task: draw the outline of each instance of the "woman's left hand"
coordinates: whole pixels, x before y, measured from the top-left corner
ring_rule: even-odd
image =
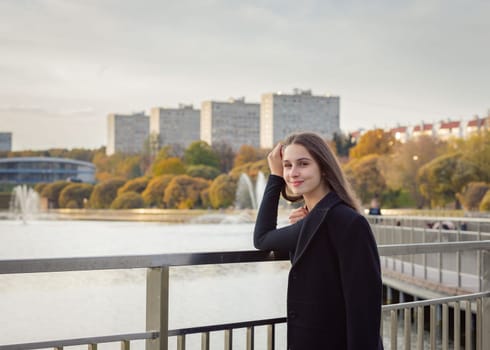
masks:
[[[289,223],[292,224],[296,223],[298,221],[303,219],[307,216],[308,212],[308,211],[305,207],[302,207],[292,210],[289,216]]]

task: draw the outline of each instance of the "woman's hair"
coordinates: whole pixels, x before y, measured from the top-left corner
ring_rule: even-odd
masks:
[[[305,147],[317,163],[320,169],[321,174],[329,189],[334,192],[349,206],[360,213],[360,203],[357,197],[354,193],[341,168],[336,156],[323,138],[316,134],[311,132],[303,132],[288,136],[283,143],[284,148],[292,144],[297,144]],[[293,202],[303,199],[303,196],[293,196],[287,193],[287,184],[282,191],[283,198]]]

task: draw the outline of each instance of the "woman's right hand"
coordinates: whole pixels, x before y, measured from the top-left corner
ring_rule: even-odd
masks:
[[[282,177],[283,177],[282,151],[283,145],[279,142],[272,150],[268,155],[268,162],[270,170],[272,175],[276,175]]]
[[[289,216],[289,223],[292,224],[296,223],[298,221],[303,219],[307,216],[308,212],[308,211],[305,207],[302,207],[292,210]]]

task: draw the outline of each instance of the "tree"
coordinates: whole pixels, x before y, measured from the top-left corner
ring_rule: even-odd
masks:
[[[116,198],[118,189],[124,185],[125,180],[120,178],[112,178],[114,179],[107,180],[101,183],[97,184],[94,188],[89,201],[91,207],[98,209],[109,208],[114,199]]]
[[[194,166],[189,166],[187,169],[186,174],[192,177],[198,177],[203,178],[208,180],[212,180],[217,177],[220,173],[219,169],[212,167],[204,165],[192,165]]]
[[[146,188],[142,194],[143,199],[146,205],[150,207],[157,206],[155,207],[163,208],[163,200],[164,192],[166,188],[174,176],[166,174],[168,175],[162,175],[152,178],[149,182]]]
[[[152,171],[153,175],[156,176],[167,174],[185,174],[186,168],[181,159],[176,157],[170,157],[172,158],[162,159],[157,161],[153,164]]]
[[[59,199],[59,204],[61,208],[84,208],[89,199],[94,188],[93,184],[81,183],[72,183],[63,188],[60,194]]]
[[[234,204],[237,186],[237,181],[232,176],[224,174],[220,174],[212,183],[209,189],[209,199],[212,207],[217,209],[218,208],[225,208]]]
[[[419,169],[417,180],[419,183],[420,192],[429,200],[432,206],[443,206],[456,201],[456,208],[459,204],[456,194],[464,189],[464,186],[470,182],[475,180],[475,176],[473,166],[462,158],[460,153],[454,153],[450,154],[445,154],[436,158]]]
[[[205,165],[213,167],[218,168],[220,163],[218,157],[211,147],[207,143],[203,141],[196,141],[192,143],[188,147],[184,152],[184,162],[188,165]]]
[[[480,211],[490,211],[490,191],[487,191],[480,204],[480,208],[479,206]]]
[[[238,167],[243,165],[247,163],[251,163],[259,160],[262,158],[262,154],[254,147],[250,145],[242,145],[239,149],[234,160],[234,167]]]
[[[463,159],[472,164],[476,169],[476,177],[479,181],[490,182],[490,130],[486,130],[478,134],[472,135],[463,145]]]
[[[41,197],[43,197],[47,198],[49,205],[50,208],[59,208],[59,197],[61,192],[64,188],[70,184],[70,182],[64,181],[56,181],[45,186],[43,190],[42,189]]]
[[[145,177],[140,177],[138,178],[132,179],[127,181],[123,186],[119,188],[117,193],[119,195],[126,192],[131,192],[142,193],[146,188],[148,184],[149,180],[149,178]]]
[[[346,135],[342,133],[337,133],[336,131],[333,135],[333,141],[335,145],[335,148],[339,157],[348,157],[350,149],[355,146],[355,142],[352,141],[352,138],[350,134]]]
[[[209,187],[209,181],[198,178],[193,178],[187,175],[180,175],[174,177],[165,189],[164,196],[164,202],[168,208],[190,209],[202,206],[202,201],[200,197],[201,192]]]
[[[222,173],[226,173],[230,171],[233,167],[234,157],[235,159],[235,154],[230,144],[226,142],[216,142],[218,143],[213,143],[212,148],[215,153],[218,157],[219,161],[219,168]]]
[[[371,130],[362,135],[358,142],[355,146],[351,148],[349,154],[351,158],[361,158],[367,155],[374,154],[383,155],[392,153],[394,147],[397,141],[391,133],[386,132],[381,129],[374,129],[376,130]]]
[[[387,189],[386,182],[378,166],[380,156],[375,154],[371,154],[358,159],[352,159],[345,167],[345,171],[348,178],[359,198],[361,199],[362,203],[369,203],[372,198],[379,195]]]
[[[111,209],[131,209],[140,208],[144,207],[144,202],[142,196],[138,192],[125,192],[117,196],[111,205]]]
[[[463,193],[457,195],[458,199],[466,210],[478,210],[478,209],[483,198],[489,189],[490,185],[489,183],[481,182],[470,182],[466,187]]]
[[[429,136],[424,135],[410,140],[405,143],[398,143],[394,148],[394,152],[380,158],[379,166],[389,188],[394,191],[406,190],[408,192],[418,208],[422,208],[426,202],[426,198],[419,192],[419,185],[417,181],[417,174],[420,168],[427,163],[443,153],[445,145],[436,139]]]

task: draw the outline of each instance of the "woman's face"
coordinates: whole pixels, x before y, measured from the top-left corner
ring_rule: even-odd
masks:
[[[324,196],[327,190],[327,186],[322,178],[320,169],[318,164],[304,146],[297,144],[292,144],[285,147],[283,151],[283,175],[289,190],[295,195],[302,195],[306,197],[313,196],[320,198]]]

